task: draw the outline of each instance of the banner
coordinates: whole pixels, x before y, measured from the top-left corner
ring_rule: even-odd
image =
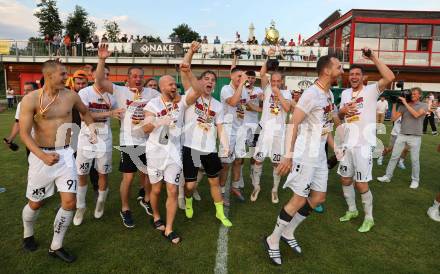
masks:
[[[9,55],[10,53],[11,42],[10,41],[0,40],[0,54],[3,55]]]
[[[182,44],[178,43],[134,43],[133,46],[133,52],[137,54],[152,55],[156,56],[171,55],[183,55],[184,53],[183,49]]]

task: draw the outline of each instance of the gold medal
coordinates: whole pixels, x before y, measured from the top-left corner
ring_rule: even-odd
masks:
[[[37,123],[38,123],[43,119],[43,115],[40,113],[36,113],[33,117],[34,121]]]
[[[274,114],[278,114],[279,112],[279,108],[277,107],[276,106],[273,110]]]
[[[46,106],[46,107],[43,108],[42,106],[43,100],[43,87],[39,92],[39,107],[40,111],[36,113],[33,117],[34,121],[37,123],[41,121],[46,118],[45,112],[48,110],[49,106],[53,104],[56,99],[58,98],[59,92],[56,95]]]

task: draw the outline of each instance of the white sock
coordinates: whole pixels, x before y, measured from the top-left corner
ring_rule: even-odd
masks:
[[[239,187],[239,181],[234,181],[236,182],[232,182],[232,187],[238,189]]]
[[[278,189],[281,178],[281,176],[277,174],[276,169],[273,169],[273,181],[274,179],[273,185],[272,192],[278,192]]]
[[[103,191],[99,190],[98,191],[98,198],[97,200],[101,202],[105,202],[108,194],[108,187],[107,189]]]
[[[77,208],[85,208],[86,206],[86,196],[88,185],[83,186],[79,185],[78,186],[76,197],[77,201],[76,204]]]
[[[284,220],[279,216],[278,216],[276,224],[274,229],[272,233],[269,237],[269,239],[268,243],[270,248],[273,249],[279,249],[279,244],[280,238],[286,228],[290,222],[292,220],[288,221]]]
[[[354,185],[352,184],[348,186],[343,185],[342,187],[344,196],[344,197],[346,200],[348,206],[348,210],[350,211],[354,211],[357,210],[355,199],[356,198],[355,193]]]
[[[369,190],[366,192],[361,194],[362,203],[364,207],[365,215],[365,219],[369,219],[372,220],[373,218],[372,212],[373,210],[373,198],[372,194],[370,190]]]
[[[306,216],[301,215],[300,213],[296,213],[284,231],[283,230],[282,236],[288,239],[293,239],[294,237],[294,233],[296,229],[299,225],[301,223],[306,219]]]
[[[437,210],[439,210],[440,206],[440,202],[439,202],[436,200],[434,200],[433,207]]]
[[[24,230],[24,234],[23,237],[26,238],[34,235],[34,231],[33,227],[39,213],[39,208],[38,210],[34,210],[30,208],[29,204],[26,204],[22,211],[22,217]]]
[[[254,186],[260,185],[260,181],[262,173],[263,165],[257,165],[257,163],[254,167],[253,178],[253,182]]]
[[[399,163],[404,163],[404,160],[406,159],[402,158],[399,158]]]
[[[255,164],[251,164],[250,167],[250,176],[252,184],[255,184],[253,183],[254,175],[254,170]]]
[[[240,172],[239,186],[240,188],[244,188],[243,172],[243,165],[241,165]]]
[[[184,198],[184,184],[179,184],[178,191],[178,198]]]
[[[54,233],[52,242],[50,247],[52,250],[56,250],[62,247],[64,237],[68,227],[70,224],[72,220],[74,212],[73,210],[65,210],[62,208],[60,208],[55,218],[54,225]]]
[[[225,194],[226,190],[226,187],[225,186],[221,186],[221,193],[224,194]]]

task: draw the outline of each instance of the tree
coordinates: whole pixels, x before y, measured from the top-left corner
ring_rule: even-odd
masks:
[[[80,37],[82,42],[86,42],[86,40],[90,38],[94,34],[96,30],[96,26],[94,22],[90,21],[88,18],[88,14],[86,10],[80,6],[76,5],[74,11],[68,17],[66,21],[66,31],[72,38],[77,32]]]
[[[114,21],[109,21],[105,20],[104,25],[105,31],[106,31],[105,33],[110,43],[111,42],[116,42],[120,39],[119,38],[121,31],[118,24]]]
[[[37,10],[33,15],[38,18],[39,22],[39,31],[43,36],[48,35],[52,37],[57,33],[61,33],[63,26],[62,22],[59,15],[58,9],[56,6],[56,0],[41,0],[41,2],[37,4]]]
[[[175,41],[176,36],[180,42],[183,43],[189,43],[200,39],[200,34],[190,28],[187,24],[183,23],[174,28],[172,33],[170,34],[169,38],[173,41]]]

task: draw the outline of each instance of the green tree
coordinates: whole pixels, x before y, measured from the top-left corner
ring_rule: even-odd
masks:
[[[116,42],[120,39],[119,38],[121,31],[118,24],[114,21],[109,21],[105,20],[104,25],[105,33],[110,43],[111,42]]]
[[[96,27],[95,23],[88,19],[88,13],[83,7],[76,5],[74,11],[68,17],[66,21],[66,31],[72,38],[77,32],[80,37],[82,42],[86,42],[86,39],[88,39],[96,32]]]
[[[56,5],[56,0],[41,0],[41,2],[37,4],[37,10],[33,15],[38,18],[39,24],[39,31],[43,36],[48,35],[52,37],[57,33],[61,33],[63,26],[62,22],[59,15],[58,9]]]
[[[176,36],[179,40],[182,43],[189,43],[200,39],[200,34],[190,28],[187,24],[184,23],[179,25],[175,28],[173,30],[169,37],[173,42]]]

